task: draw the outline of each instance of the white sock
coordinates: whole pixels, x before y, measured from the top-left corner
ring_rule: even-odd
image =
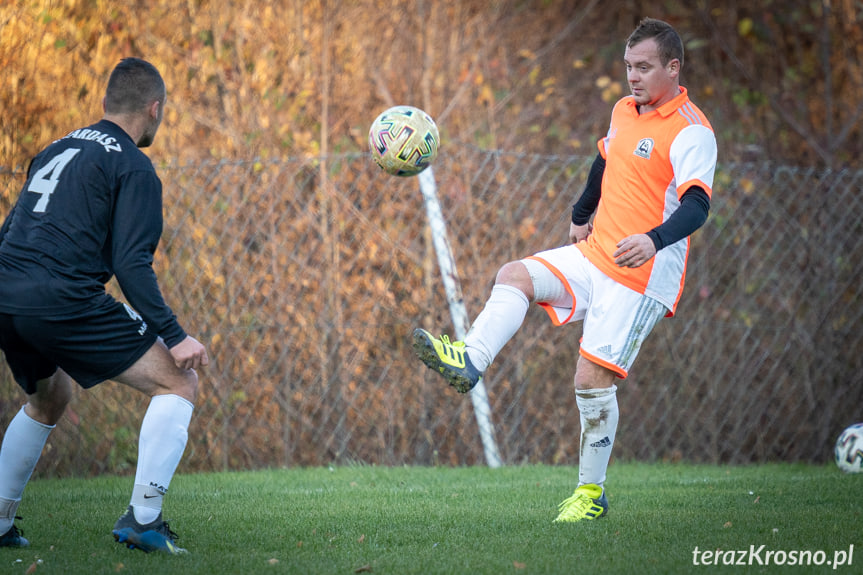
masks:
[[[618,402],[616,396],[617,387],[613,385],[609,388],[576,390],[576,399],[580,414],[581,429],[579,467],[579,486],[586,484],[595,484],[602,486],[606,478],[606,473],[614,442],[619,416]]]
[[[0,534],[6,533],[11,527],[25,488],[36,466],[48,437],[54,427],[42,424],[29,417],[23,407],[10,422],[0,447]]]
[[[187,442],[189,425],[194,406],[187,400],[176,395],[169,394],[153,396],[145,414],[140,431],[136,475],[131,501],[136,521],[142,524],[148,524],[155,520],[161,511],[163,499],[182,456]]]
[[[479,316],[475,320],[465,338],[466,348],[471,361],[479,371],[484,372],[507,342],[513,337],[522,324],[529,307],[529,301],[522,291],[514,287],[497,283],[493,288],[491,294]]]

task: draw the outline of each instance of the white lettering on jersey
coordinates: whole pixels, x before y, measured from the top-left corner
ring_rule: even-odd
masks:
[[[66,166],[80,151],[80,149],[74,148],[69,148],[52,158],[34,174],[27,188],[27,191],[42,195],[34,206],[33,211],[41,213],[46,211],[51,196],[59,182],[60,175]]]
[[[102,133],[96,130],[88,129],[85,128],[76,130],[67,135],[66,138],[71,138],[90,141],[95,141],[102,145],[106,152],[117,151],[122,153],[122,148],[115,138]]]

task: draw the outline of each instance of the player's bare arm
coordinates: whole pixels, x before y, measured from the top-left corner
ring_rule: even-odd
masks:
[[[656,253],[656,248],[652,239],[647,234],[636,234],[622,239],[617,245],[617,249],[612,255],[615,259],[615,263],[620,267],[625,267],[634,268],[639,267],[651,259]]]

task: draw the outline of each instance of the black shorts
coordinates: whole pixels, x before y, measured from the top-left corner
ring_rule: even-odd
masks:
[[[134,364],[156,341],[157,335],[148,330],[146,322],[131,308],[106,294],[95,302],[93,306],[76,314],[59,317],[46,317],[0,314],[0,344],[15,379],[28,395],[36,392],[36,381],[50,377],[59,366],[83,388],[88,388],[119,375]]]

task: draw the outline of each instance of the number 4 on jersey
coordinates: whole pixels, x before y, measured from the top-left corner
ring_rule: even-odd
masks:
[[[45,212],[51,195],[59,182],[60,175],[66,166],[80,151],[80,149],[70,148],[55,156],[34,174],[32,179],[27,189],[28,191],[41,194],[41,198],[37,202],[33,209],[34,212]]]

